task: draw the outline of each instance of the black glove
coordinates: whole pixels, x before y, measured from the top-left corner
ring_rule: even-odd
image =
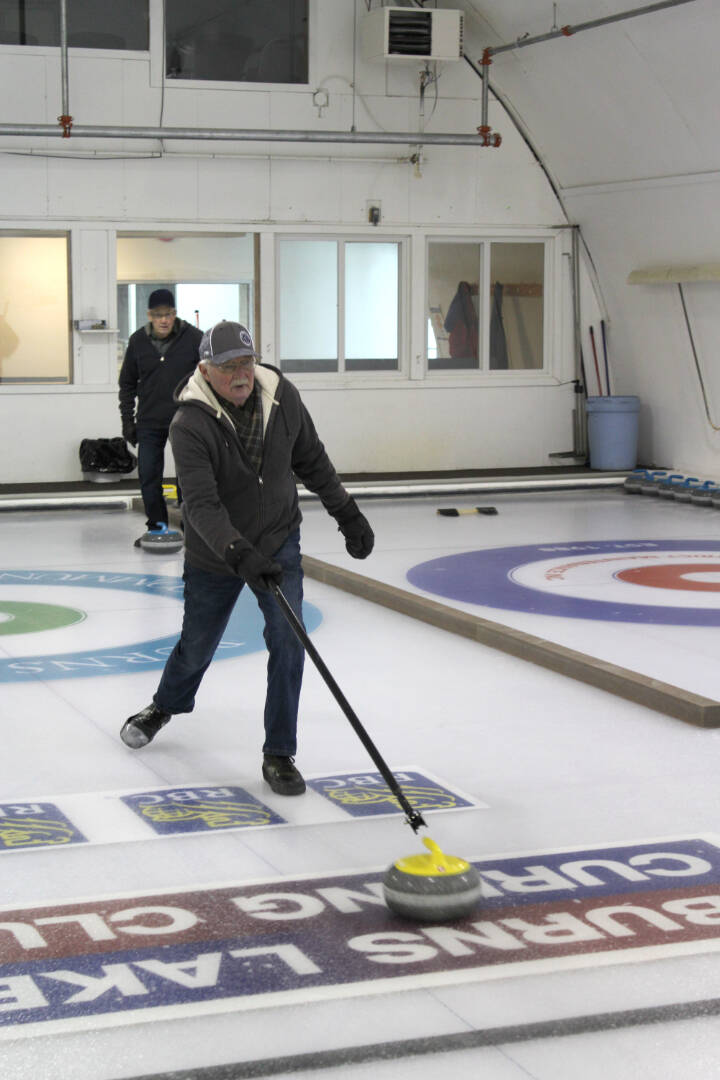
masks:
[[[132,420],[123,420],[122,425],[122,435],[123,439],[134,447],[137,446],[137,428],[135,422]]]
[[[242,577],[253,590],[268,591],[271,582],[280,585],[283,574],[281,565],[265,556],[246,541],[235,541],[226,548],[225,559],[228,564],[238,576]]]
[[[369,523],[356,504],[355,500],[351,498],[347,504],[339,512],[334,515],[339,529],[345,538],[347,552],[355,559],[364,559],[372,552],[374,545],[374,533]]]

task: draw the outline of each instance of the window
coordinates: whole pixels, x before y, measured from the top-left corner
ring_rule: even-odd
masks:
[[[166,31],[165,62],[167,77],[177,79],[277,83],[308,83],[308,0],[206,0],[201,5],[194,0],[165,0]]]
[[[496,243],[490,244],[490,369],[530,370],[543,368],[544,278],[544,243]]]
[[[205,330],[221,319],[239,321],[254,333],[254,235],[249,234],[238,236],[117,236],[118,322],[118,361],[122,360],[129,336],[146,323],[149,296],[157,288],[168,288],[173,292],[179,317]]]
[[[543,368],[545,246],[543,242],[490,241],[474,242],[430,241],[428,248],[427,358],[429,370],[538,370]]]
[[[67,236],[7,235],[0,235],[0,383],[70,383],[70,333],[68,255]]]
[[[398,337],[399,267],[398,244],[375,242],[368,243],[352,242],[344,244],[345,258],[345,299],[344,354],[346,371],[357,371],[398,369]]]
[[[123,0],[120,4],[113,0],[67,0],[67,42],[69,46],[98,49],[147,51],[149,47],[148,0]],[[0,0],[0,44],[60,46],[60,0]]]
[[[483,245],[479,243],[460,243],[431,241],[428,246],[428,366],[430,370],[479,368],[479,330],[478,285],[481,274]]]
[[[399,314],[400,246],[399,242],[285,238],[279,241],[278,268],[279,357],[282,370],[289,372],[354,372],[397,371],[399,366]]]

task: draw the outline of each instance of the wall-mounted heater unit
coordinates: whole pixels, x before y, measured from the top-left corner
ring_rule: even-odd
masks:
[[[364,60],[456,61],[463,59],[463,12],[455,10],[424,10],[412,8],[388,6],[374,9],[364,16],[361,23],[361,49]]]

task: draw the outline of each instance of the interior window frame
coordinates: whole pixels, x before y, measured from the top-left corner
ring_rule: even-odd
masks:
[[[308,386],[326,379],[332,384],[363,383],[377,379],[383,382],[408,378],[407,364],[408,340],[407,322],[408,302],[404,280],[410,268],[407,237],[394,235],[369,236],[365,234],[331,233],[281,233],[275,236],[275,321],[274,332],[277,345],[277,366],[294,381],[308,379]],[[283,359],[280,354],[282,289],[280,285],[280,248],[284,242],[329,242],[336,243],[337,267],[337,303],[338,317],[336,325],[337,356],[338,366],[336,370],[314,371],[309,370],[293,371],[283,367]],[[345,362],[345,248],[352,243],[380,243],[396,245],[398,254],[397,301],[397,364],[394,368],[347,369]]]
[[[423,339],[424,379],[428,381],[448,380],[452,382],[503,381],[524,382],[557,377],[551,342],[559,296],[560,284],[556,270],[556,262],[559,257],[559,233],[544,231],[540,234],[530,230],[513,234],[485,231],[461,236],[444,234],[425,234],[425,268],[423,325],[425,330]],[[490,368],[490,331],[491,301],[489,289],[492,244],[514,244],[526,244],[532,243],[543,244],[543,293],[542,366],[535,368]],[[458,244],[473,244],[481,246],[479,273],[479,288],[481,300],[479,310],[478,344],[479,359],[477,367],[431,368],[429,363],[427,325],[430,309],[430,247],[431,243]]]
[[[67,388],[75,385],[75,368],[73,342],[73,298],[72,275],[72,234],[70,229],[0,229],[0,238],[16,238],[61,239],[65,240],[66,296],[67,325],[64,339],[66,347],[66,376],[4,377],[0,371],[0,392],[6,388],[50,387]]]

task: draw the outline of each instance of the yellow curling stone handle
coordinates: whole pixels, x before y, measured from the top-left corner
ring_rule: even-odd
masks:
[[[394,864],[397,869],[404,873],[422,876],[450,875],[464,873],[471,867],[467,861],[456,856],[445,854],[431,838],[425,837],[422,842],[431,854],[416,855],[405,857],[398,860]]]

